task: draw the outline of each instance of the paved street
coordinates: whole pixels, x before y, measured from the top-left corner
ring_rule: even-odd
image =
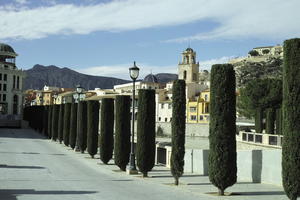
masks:
[[[278,200],[287,199],[284,194],[281,187],[263,184],[243,183],[239,183],[227,190],[229,192],[234,192],[240,194],[228,197],[216,197],[206,193],[217,191],[209,182],[208,177],[194,174],[186,174],[180,179],[181,183],[180,187],[172,186],[173,180],[168,169],[164,167],[158,166],[149,174],[150,178],[143,179],[140,175],[135,176],[131,176],[119,171],[115,165],[106,165],[100,164],[100,159],[90,159],[88,154],[83,154],[75,152],[61,144],[45,139],[30,129],[0,129],[0,200],[13,200],[17,199],[26,200],[62,200],[75,199],[86,200],[94,199],[101,200],[127,200],[141,199],[145,200],[150,199],[194,200],[225,199],[267,199]]]

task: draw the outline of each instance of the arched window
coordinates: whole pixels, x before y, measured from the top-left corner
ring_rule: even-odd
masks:
[[[183,79],[186,80],[187,74],[186,69],[183,74]]]
[[[189,58],[190,57],[186,56],[186,64],[189,64]]]
[[[14,95],[13,100],[13,114],[16,115],[18,114],[18,96],[16,95]]]

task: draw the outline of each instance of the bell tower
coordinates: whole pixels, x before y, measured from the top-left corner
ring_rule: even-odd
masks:
[[[178,79],[186,80],[184,81],[187,83],[198,83],[199,81],[199,62],[196,62],[196,52],[191,48],[187,48],[182,54],[182,60],[183,61],[179,62],[178,69]]]

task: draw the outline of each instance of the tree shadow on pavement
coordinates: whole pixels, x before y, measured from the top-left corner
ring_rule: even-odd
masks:
[[[3,190],[0,190],[0,199],[3,200],[17,200],[17,196],[24,195],[75,195],[88,194],[97,193],[97,191],[59,191],[55,190],[43,191],[39,191],[31,189],[7,189]]]
[[[21,169],[45,169],[45,167],[35,166],[20,166],[12,165],[0,164],[0,168],[6,168]]]
[[[268,195],[284,195],[286,194],[282,191],[256,191],[254,192],[235,192],[239,195],[249,196],[253,196]]]

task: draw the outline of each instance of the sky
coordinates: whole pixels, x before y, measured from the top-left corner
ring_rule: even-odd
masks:
[[[300,28],[299,24],[300,16],[300,0],[254,0],[248,1],[236,0],[102,0],[0,0],[0,42],[11,45],[19,55],[16,62],[18,67],[24,69],[32,68],[35,64],[52,65],[69,68],[85,74],[115,77],[129,80],[128,68],[132,67],[135,60],[140,70],[140,79],[150,73],[177,73],[178,63],[181,59],[181,54],[186,48],[191,47],[196,51],[201,70],[210,69],[212,64],[223,63],[235,57],[244,56],[254,47],[283,44],[284,40],[300,36]]]

